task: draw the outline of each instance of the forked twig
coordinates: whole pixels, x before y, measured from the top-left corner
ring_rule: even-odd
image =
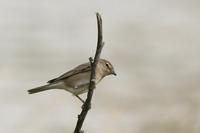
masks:
[[[96,84],[95,80],[96,74],[96,68],[98,61],[99,61],[101,52],[104,45],[103,39],[102,28],[102,21],[101,17],[99,13],[96,13],[97,22],[98,32],[98,38],[96,51],[94,59],[94,61],[91,56],[89,59],[89,60],[91,64],[91,74],[90,79],[89,90],[87,94],[87,97],[84,104],[83,104],[81,113],[80,114],[79,116],[78,114],[78,120],[75,128],[74,133],[83,133],[83,131],[81,131],[82,126],[86,116],[88,112],[91,107],[91,102],[93,94],[93,91],[95,87],[96,89]]]

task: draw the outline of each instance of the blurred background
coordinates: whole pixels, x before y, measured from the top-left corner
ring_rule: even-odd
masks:
[[[85,1],[71,0],[0,0],[0,80],[1,82],[0,87],[1,91],[0,96],[0,116],[1,120],[0,132],[5,133],[72,133],[77,120],[77,116],[81,110],[81,102],[69,93],[61,90],[53,90],[33,95],[28,95],[27,90],[44,84],[49,80],[60,75],[83,62],[87,62],[89,57],[94,55],[97,40],[96,11],[101,13],[103,20],[104,40],[106,44],[102,53],[102,57],[111,61],[115,67],[118,77],[110,76],[106,78],[97,86],[92,102],[92,107],[84,123],[83,128],[86,133],[200,133],[200,127],[200,44],[200,1],[196,0],[125,0],[121,1],[91,0]]]

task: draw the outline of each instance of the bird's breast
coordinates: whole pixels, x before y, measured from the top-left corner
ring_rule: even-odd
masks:
[[[68,86],[72,87],[73,88],[77,88],[81,86],[85,85],[89,83],[90,72],[83,72],[85,73],[80,73],[72,76],[64,80],[64,83]]]
[[[90,72],[85,72],[74,75],[64,80],[64,83],[68,86],[74,88],[81,88],[89,85],[90,81],[91,72],[89,71]],[[96,83],[97,83],[101,80],[99,76],[97,74],[96,76]]]

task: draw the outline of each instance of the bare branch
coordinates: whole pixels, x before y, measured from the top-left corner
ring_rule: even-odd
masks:
[[[98,13],[96,13],[97,21],[98,35],[98,39],[97,44],[96,51],[94,59],[94,61],[91,56],[89,59],[89,60],[91,64],[91,74],[90,79],[89,90],[87,94],[87,98],[85,102],[82,107],[82,111],[81,112],[79,116],[78,114],[78,119],[75,130],[74,129],[74,133],[83,133],[83,131],[81,131],[82,126],[86,116],[88,112],[91,107],[91,102],[93,94],[94,87],[95,89],[96,87],[95,79],[96,75],[96,67],[100,58],[100,56],[102,49],[104,45],[103,39],[102,28],[102,22],[101,15]]]

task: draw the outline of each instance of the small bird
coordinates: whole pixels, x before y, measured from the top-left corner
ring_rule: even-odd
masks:
[[[53,89],[62,89],[67,91],[71,93],[84,103],[84,99],[83,101],[78,95],[85,93],[88,91],[89,87],[91,72],[91,66],[90,62],[88,62],[80,65],[73,69],[54,79],[48,81],[46,85],[38,87],[28,90],[28,94],[32,94],[48,90]],[[111,75],[116,75],[114,76],[118,75],[115,73],[113,65],[108,61],[104,59],[99,59],[98,63],[96,67],[96,84],[97,84],[106,76]]]

